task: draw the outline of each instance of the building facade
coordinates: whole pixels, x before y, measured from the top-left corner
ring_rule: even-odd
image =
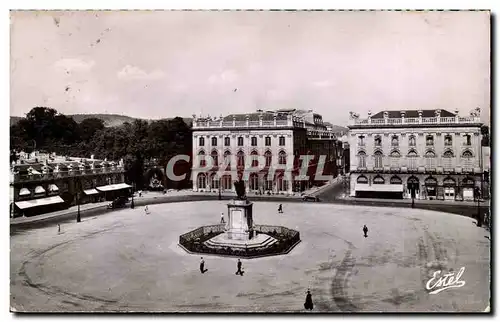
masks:
[[[124,183],[124,172],[123,161],[118,162],[88,158],[72,158],[57,156],[53,154],[41,154],[35,152],[31,154],[20,153],[17,161],[12,163],[11,167],[10,188],[10,209],[11,217],[35,215],[56,210],[64,209],[74,205],[113,199],[118,194],[127,193],[130,186]]]
[[[349,129],[350,161],[350,196],[363,197],[411,198],[409,183],[415,183],[417,199],[462,200],[474,200],[476,187],[481,187],[482,176],[481,153],[481,124],[479,115],[460,117],[457,111],[453,113],[443,110],[422,110],[418,111],[384,111],[374,115],[368,114],[368,118],[362,120],[356,115],[351,114]]]
[[[233,114],[216,119],[210,118],[196,118],[193,122],[193,152],[194,160],[201,156],[213,159],[213,167],[206,169],[203,161],[193,161],[192,175],[194,191],[234,191],[233,181],[237,179],[226,173],[219,177],[218,172],[222,166],[226,166],[225,170],[235,171],[241,175],[246,163],[258,167],[257,155],[265,163],[260,170],[249,174],[245,179],[247,192],[268,193],[289,193],[303,191],[312,185],[318,183],[314,175],[320,161],[319,156],[324,154],[324,168],[323,175],[336,174],[335,147],[336,137],[333,132],[328,130],[323,123],[322,116],[311,111],[292,110],[264,111],[260,110],[255,113],[245,114]],[[309,181],[295,180],[300,171],[301,163],[299,156],[308,154],[315,158],[308,165]],[[283,167],[290,156],[294,159],[291,171],[269,171],[274,168]]]

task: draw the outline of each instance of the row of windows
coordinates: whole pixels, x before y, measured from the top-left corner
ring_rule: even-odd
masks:
[[[443,185],[448,185],[452,186],[456,185],[456,181],[453,177],[448,177],[443,180]],[[437,179],[433,177],[429,177],[424,180],[425,185],[437,185]],[[373,184],[385,184],[385,180],[382,176],[378,175],[373,178]],[[356,182],[360,184],[368,184],[368,179],[365,175],[361,175],[357,178]],[[390,184],[402,184],[402,179],[395,175],[390,178]],[[462,184],[467,185],[474,185],[474,179],[467,177],[462,180]],[[413,176],[407,179],[407,183],[419,183],[419,179]]]
[[[444,136],[444,146],[450,146],[453,144],[453,140],[452,135],[448,134]],[[434,146],[434,135],[426,135],[426,146]],[[382,146],[382,135],[375,135],[374,140],[374,146]],[[416,146],[416,135],[410,135],[408,139],[408,146]],[[397,135],[393,135],[391,139],[391,146],[399,146],[399,138]],[[471,145],[471,135],[467,134],[464,137],[464,145],[469,146]],[[358,137],[358,145],[363,146],[365,145],[365,136],[362,135]]]
[[[244,144],[244,138],[240,136],[240,137],[237,138],[237,146],[243,146]],[[280,135],[279,140],[279,146],[285,146],[285,137]],[[211,140],[211,145],[213,146],[217,146],[218,144],[218,138],[216,137],[212,137]],[[225,137],[224,140],[224,146],[230,146],[231,144],[231,140],[229,137]],[[267,136],[266,138],[265,136],[265,146],[271,146],[271,137]],[[251,137],[251,146],[257,146],[257,137]],[[205,146],[205,138],[200,136],[199,141],[199,146]]]
[[[464,167],[472,167],[472,160],[473,156],[471,151],[467,150],[462,153],[463,163]],[[374,168],[383,168],[383,157],[382,152],[378,151],[374,153]],[[435,167],[435,162],[436,154],[432,151],[428,151],[425,155],[427,167]],[[408,153],[409,162],[408,165],[411,168],[417,168],[417,152],[413,150]],[[452,167],[452,163],[451,160],[454,156],[452,151],[446,151],[443,155],[446,161],[442,164],[446,167]],[[361,151],[358,153],[359,161],[358,166],[362,168],[366,168],[366,158],[367,156],[365,152]],[[392,166],[396,168],[399,164],[400,155],[398,151],[393,151],[390,156],[392,159]]]
[[[470,150],[466,150],[462,153],[461,157],[464,158],[473,158],[473,154]],[[443,157],[446,158],[453,158],[454,154],[452,150],[448,150],[443,153]],[[427,151],[424,156],[424,157],[429,158],[435,158],[436,156],[435,152],[433,151]],[[413,149],[408,152],[407,157],[418,157],[418,152],[417,154],[416,150]],[[390,153],[389,157],[400,157],[401,155],[399,151],[395,150]],[[379,150],[374,152],[374,156],[377,157],[382,157],[383,153]],[[366,156],[366,153],[363,151],[359,151],[357,156]]]
[[[205,173],[200,173],[197,178],[197,185],[198,189],[204,189],[208,188],[207,183],[207,179],[210,178],[210,189],[219,189],[219,187],[229,190],[232,188],[233,184],[231,180],[231,176],[225,175],[219,178],[215,173],[208,177]],[[276,186],[278,191],[287,191],[289,183],[282,175],[278,175],[276,179]],[[259,190],[259,179],[257,174],[253,173],[249,175],[248,185],[250,190]],[[267,179],[263,181],[263,186],[264,190],[273,190],[273,186],[274,184],[273,180]]]
[[[237,166],[245,166],[245,156],[244,152],[240,151],[236,154]],[[280,151],[278,155],[278,164],[282,165],[286,164],[287,155],[285,151]],[[255,150],[249,155],[252,159],[251,167],[258,167],[258,162],[257,158],[258,154]],[[270,166],[272,161],[272,154],[269,150],[264,153],[265,161],[266,166]],[[211,155],[210,155],[215,165],[219,165],[219,156],[217,151],[212,151]],[[225,164],[230,165],[230,158],[231,154],[228,150],[224,154]],[[206,166],[206,161],[203,157],[200,160],[200,166]],[[205,156],[205,151],[200,151],[198,155],[201,156]]]

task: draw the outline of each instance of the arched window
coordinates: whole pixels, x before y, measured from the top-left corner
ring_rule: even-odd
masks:
[[[264,164],[268,167],[271,166],[272,158],[272,153],[270,151],[266,151],[264,155],[265,157],[266,163]]]
[[[229,151],[225,151],[224,154],[224,164],[227,165],[231,165],[231,152]]]
[[[418,167],[418,155],[416,151],[411,149],[407,155],[408,164],[408,168],[411,170],[416,170]]]
[[[469,150],[467,150],[462,153],[462,158],[472,158],[473,156],[472,152]]]
[[[470,150],[466,150],[462,153],[461,158],[461,163],[464,168],[471,169],[473,166],[473,155],[471,151]]]
[[[219,178],[216,173],[213,173],[211,176],[211,189],[219,189]]]
[[[407,181],[407,192],[410,193],[411,193],[411,190],[412,186],[415,190],[415,192],[417,195],[420,191],[419,179],[417,177],[413,176],[411,176]]]
[[[223,175],[221,182],[222,186],[222,189],[227,190],[231,190],[232,188],[231,176],[226,174],[227,175]]]
[[[288,189],[288,182],[281,173],[279,176],[278,174],[277,183],[278,191],[287,191]]]
[[[224,140],[224,145],[226,146],[230,146],[230,138],[229,137],[225,137]]]
[[[358,154],[358,159],[359,157],[358,163],[358,167],[361,168],[366,168],[366,153],[362,151],[361,150]]]
[[[213,166],[218,166],[219,164],[218,156],[218,152],[214,150],[211,153],[212,160],[213,164]]]
[[[206,175],[203,173],[199,173],[198,176],[197,181],[198,189],[206,189],[207,180],[206,179]]]
[[[453,160],[454,156],[452,151],[450,150],[448,150],[443,153],[443,167],[446,169],[451,169],[454,167],[453,162]]]
[[[382,162],[383,157],[381,152],[380,151],[376,151],[374,154],[374,168],[381,169],[383,166],[383,162]]]
[[[278,155],[278,163],[281,165],[286,164],[286,157],[287,157],[285,152],[284,151],[280,151]]]
[[[217,137],[213,137],[212,136],[211,141],[212,146],[217,146]]]
[[[431,169],[435,168],[436,160],[436,156],[434,152],[432,151],[427,151],[424,156],[426,161],[426,167]]]
[[[385,184],[385,181],[383,177],[379,176],[375,176],[373,180],[373,184]]]
[[[251,167],[257,167],[258,165],[258,152],[254,150],[254,151],[251,152]]]
[[[204,151],[200,151],[198,154],[199,159],[199,163],[200,167],[205,167],[206,165],[205,153]]]
[[[427,192],[427,195],[431,197],[435,197],[437,193],[437,181],[436,179],[432,177],[428,177],[425,181],[424,180]]]
[[[425,157],[428,158],[435,158],[435,153],[432,151],[428,151],[425,153]]]
[[[401,178],[397,176],[394,176],[390,178],[390,184],[402,184],[402,182]]]
[[[451,178],[452,177],[448,177],[443,180],[443,185],[446,186],[455,186],[456,184],[456,183],[455,179]]]
[[[249,189],[254,191],[259,189],[258,180],[258,175],[255,173],[251,173],[249,177]]]
[[[200,137],[199,140],[199,146],[204,146],[205,145],[205,141],[204,137]]]
[[[393,168],[399,168],[400,166],[400,159],[401,155],[400,155],[399,151],[395,150],[393,150],[390,155],[390,160],[392,169]]]
[[[443,155],[444,158],[453,158],[454,156],[452,151],[450,150],[448,150],[444,152]]]
[[[390,155],[392,158],[399,158],[401,156],[399,152],[400,151],[394,150],[393,150]]]
[[[358,176],[358,177],[356,182],[362,184],[367,184],[368,182],[368,178],[366,176],[362,175]]]
[[[243,167],[245,164],[245,156],[243,151],[239,151],[237,154],[237,166],[239,167]]]

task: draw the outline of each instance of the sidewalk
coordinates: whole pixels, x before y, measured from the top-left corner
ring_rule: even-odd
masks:
[[[367,198],[359,198],[347,196],[343,198],[339,198],[336,200],[343,200],[354,203],[359,202],[385,203],[394,203],[411,204],[413,200],[409,199],[389,199]],[[461,205],[469,207],[477,206],[477,201],[466,201],[444,200],[423,200],[415,199],[415,204],[443,205],[448,205],[459,206]],[[486,200],[487,201],[481,201],[480,204],[481,207],[486,207],[490,206],[490,201]]]

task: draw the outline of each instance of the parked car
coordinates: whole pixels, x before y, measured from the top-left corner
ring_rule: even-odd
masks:
[[[120,196],[122,197],[119,197],[114,200],[108,205],[108,209],[113,209],[125,207],[125,206],[128,201],[128,197]]]
[[[308,195],[304,195],[306,196],[303,196],[302,200],[304,201],[319,202],[320,202],[320,198],[315,196]]]

